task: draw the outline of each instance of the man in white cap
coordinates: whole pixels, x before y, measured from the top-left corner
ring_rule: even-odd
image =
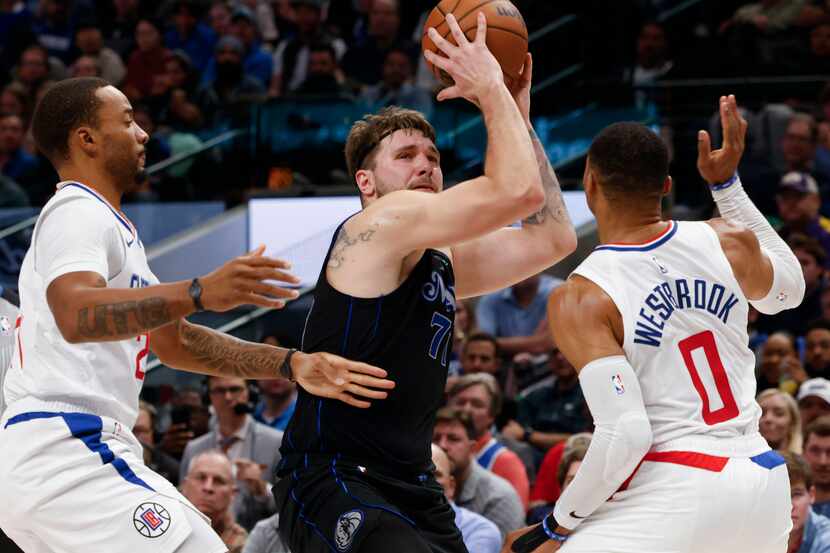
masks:
[[[806,428],[812,421],[821,416],[830,414],[830,381],[824,378],[813,378],[802,383],[799,389],[797,397],[801,418],[802,428]]]

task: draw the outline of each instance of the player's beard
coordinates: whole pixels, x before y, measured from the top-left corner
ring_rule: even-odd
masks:
[[[113,178],[123,193],[128,193],[136,189],[142,183],[147,179],[147,170],[140,166],[137,156],[124,148],[113,152],[105,161],[104,165],[105,169]]]

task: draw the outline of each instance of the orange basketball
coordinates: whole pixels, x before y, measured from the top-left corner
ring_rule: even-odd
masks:
[[[441,0],[439,4],[433,9],[425,23],[422,38],[422,51],[430,50],[442,55],[428,35],[427,30],[431,27],[435,27],[438,33],[452,44],[456,44],[444,17],[450,13],[454,15],[460,27],[470,41],[474,40],[477,28],[477,12],[484,12],[487,20],[486,44],[500,64],[508,84],[513,80],[518,78],[528,50],[528,33],[523,17],[517,8],[508,0]],[[452,85],[452,78],[444,71],[427,62],[434,74],[447,85]]]

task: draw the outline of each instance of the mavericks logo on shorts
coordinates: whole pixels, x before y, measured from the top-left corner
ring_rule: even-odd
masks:
[[[359,510],[353,510],[345,513],[340,516],[337,521],[334,536],[336,545],[339,551],[346,552],[350,547],[354,537],[364,521],[364,513]]]
[[[163,506],[154,502],[147,502],[138,506],[133,515],[133,520],[136,530],[142,535],[148,538],[155,538],[161,536],[169,529],[171,522],[171,517],[167,509]]]

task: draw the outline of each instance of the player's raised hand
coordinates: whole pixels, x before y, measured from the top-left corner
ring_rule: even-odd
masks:
[[[294,299],[299,296],[297,291],[272,284],[265,281],[275,281],[290,284],[299,284],[300,279],[289,273],[290,262],[262,255],[265,247],[261,246],[255,250],[230,261],[211,273],[199,279],[202,287],[201,301],[205,309],[219,312],[226,311],[235,307],[246,304],[278,309],[284,307],[286,299]]]
[[[310,354],[296,352],[291,359],[291,367],[294,378],[306,391],[314,395],[339,400],[357,408],[367,408],[372,404],[366,399],[386,399],[388,390],[395,388],[395,382],[384,378],[388,375],[384,370],[367,364],[348,360],[333,354],[321,352]]]
[[[702,177],[710,184],[722,183],[728,180],[736,173],[738,165],[745,148],[745,140],[747,128],[747,123],[738,110],[736,100],[734,95],[720,97],[720,116],[723,134],[723,143],[721,148],[713,151],[711,147],[711,139],[708,133],[702,129],[698,134],[698,157],[697,166]]]
[[[450,75],[454,81],[454,85],[444,89],[436,96],[439,101],[462,97],[478,105],[480,97],[496,86],[503,85],[503,74],[499,63],[486,46],[487,21],[483,11],[477,14],[477,28],[475,40],[471,42],[465,36],[453,14],[447,14],[446,20],[456,44],[452,44],[441,36],[433,27],[428,30],[429,36],[436,46],[446,57],[428,50],[423,53],[427,60]]]

